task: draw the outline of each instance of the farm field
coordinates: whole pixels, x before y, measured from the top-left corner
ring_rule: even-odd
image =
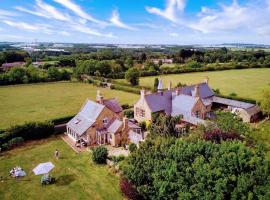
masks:
[[[172,85],[175,86],[179,82],[187,84],[192,84],[202,82],[207,75],[209,78],[209,82],[210,86],[214,89],[219,89],[222,94],[228,95],[233,92],[237,94],[238,96],[243,97],[256,99],[256,100],[260,98],[260,94],[262,89],[270,83],[270,69],[266,68],[261,69],[250,69],[232,70],[209,72],[205,72],[189,73],[169,75],[157,76],[162,79],[164,88],[168,87],[169,81],[172,81]],[[140,80],[140,85],[143,86],[153,87],[155,77],[141,77]]]
[[[3,154],[0,158],[0,177],[7,177],[0,181],[0,199],[17,199],[15,200],[32,199],[46,200],[53,199],[68,199],[72,200],[79,199],[89,199],[98,200],[102,199],[111,200],[123,199],[119,187],[119,179],[115,175],[111,174],[106,166],[93,164],[89,152],[77,154],[61,139],[53,137],[48,139],[34,142],[23,147],[17,148]],[[31,171],[40,163],[49,161],[51,161],[56,167],[49,173],[56,178],[56,182],[53,185],[41,186],[40,181],[42,175],[36,175]],[[8,177],[9,170],[18,165],[23,168],[28,176],[18,180]],[[54,158],[54,152],[57,147],[60,153],[60,159],[58,160]]]
[[[48,83],[4,86],[0,87],[0,108],[1,114],[0,129],[8,127],[11,125],[20,124],[26,121],[44,121],[50,119],[74,114],[78,112],[80,108],[87,98],[95,99],[97,90],[100,90],[104,97],[107,98],[116,97],[121,104],[126,103],[132,105],[138,99],[138,95],[133,94],[120,91],[98,88],[92,85],[84,83],[59,82],[57,83]]]

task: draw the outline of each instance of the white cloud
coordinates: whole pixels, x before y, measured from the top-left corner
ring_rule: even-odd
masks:
[[[54,1],[69,9],[75,13],[75,14],[84,19],[101,25],[107,25],[107,23],[103,21],[97,19],[85,12],[81,7],[70,0],[52,0]]]
[[[179,37],[179,34],[177,33],[170,33],[169,35],[173,37]]]
[[[186,4],[186,0],[166,0],[166,6],[164,10],[158,8],[152,7],[146,7],[146,9],[149,13],[153,14],[158,15],[171,21],[175,23],[177,23],[179,19],[178,18],[178,14],[182,13],[184,10]]]
[[[13,27],[24,30],[28,31],[35,32],[41,31],[48,34],[52,32],[51,31],[48,27],[47,25],[35,24],[31,24],[23,22],[17,22],[16,20],[16,22],[8,20],[3,20],[3,24],[4,23],[12,27]]]
[[[222,5],[221,10],[212,10],[206,7],[203,7],[201,11],[199,16],[202,17],[196,22],[191,22],[188,26],[196,30],[198,30],[204,33],[207,33],[221,31],[231,30],[246,26],[248,21],[250,17],[249,13],[247,12],[248,8],[241,6],[238,5],[237,1],[235,1],[229,6]]]
[[[21,7],[18,6],[14,8],[20,11],[28,13],[34,15],[51,19],[54,19],[62,21],[69,21],[71,20],[70,16],[61,12],[54,7],[50,5],[45,3],[41,0],[36,0],[35,10],[34,11]]]
[[[0,16],[5,16],[9,17],[18,16],[18,14],[14,12],[1,9],[0,10]]]
[[[115,36],[114,37],[112,33],[104,34],[106,33],[101,33],[98,31],[85,26],[80,24],[73,24],[69,26],[71,27],[69,28],[73,28],[72,29],[83,33],[92,35],[101,37],[105,37],[114,38]]]
[[[130,30],[136,30],[136,28],[130,26],[124,23],[120,20],[120,16],[117,10],[113,10],[112,16],[110,20],[110,21],[114,26],[125,29]]]

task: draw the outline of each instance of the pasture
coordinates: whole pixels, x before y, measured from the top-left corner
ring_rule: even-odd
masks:
[[[68,199],[72,200],[79,199],[87,199],[100,200],[102,199],[111,200],[123,199],[119,187],[119,178],[109,172],[108,168],[103,165],[97,165],[93,163],[89,152],[84,152],[77,155],[62,139],[53,137],[48,139],[37,141],[4,153],[0,158],[0,177],[5,177],[0,182],[0,199],[17,199],[15,200],[32,199],[46,200],[53,199]],[[32,170],[40,163],[49,161],[51,161],[56,167],[49,173],[56,178],[56,181],[53,185],[41,186],[40,181],[42,175],[35,176]],[[28,176],[17,180],[8,176],[9,170],[18,165],[23,168]],[[60,159],[58,160],[54,158],[54,153],[55,149],[58,149],[60,153]]]
[[[30,84],[22,85],[0,86],[0,109],[1,113],[0,128],[5,128],[11,126],[9,125],[21,124],[26,121],[44,121],[49,119],[76,114],[87,98],[95,100],[97,90],[100,90],[104,97],[105,98],[109,98],[114,97],[118,99],[121,104],[126,103],[133,105],[139,96],[137,95],[121,91],[98,88],[92,85],[85,83],[59,82],[55,83],[50,83]]]
[[[168,86],[170,80],[175,87],[179,82],[186,84],[193,84],[197,83],[202,82],[207,75],[209,78],[209,83],[212,89],[216,89],[218,88],[222,94],[227,95],[232,93],[236,93],[239,97],[252,98],[258,100],[260,97],[261,90],[270,83],[270,68],[264,68],[262,69],[252,69],[230,70],[223,71],[205,72],[189,73],[177,74],[158,76],[162,79],[164,89]],[[140,85],[142,86],[153,87],[155,77],[144,77],[140,78]]]

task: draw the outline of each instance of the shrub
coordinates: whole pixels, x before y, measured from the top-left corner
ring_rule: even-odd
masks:
[[[143,199],[139,194],[135,187],[126,179],[125,178],[121,178],[120,181],[120,187],[121,191],[128,199],[133,200],[138,200]]]
[[[125,110],[133,107],[128,104],[122,104],[121,106],[123,110]]]
[[[129,150],[131,153],[136,151],[137,149],[137,145],[133,143],[131,143],[128,148],[129,148]]]
[[[95,163],[100,164],[105,164],[106,162],[106,160],[108,156],[108,150],[104,147],[100,146],[93,149],[92,159]]]
[[[133,109],[128,109],[130,110],[126,110],[125,109],[124,114],[127,118],[133,118],[134,117],[134,113]]]
[[[139,79],[140,73],[137,68],[130,68],[130,69],[126,71],[125,75],[125,79],[129,82],[134,86],[139,85]]]
[[[13,147],[17,146],[25,141],[24,140],[22,137],[18,137],[11,139],[8,143],[9,147]]]
[[[220,144],[222,141],[233,140],[242,140],[242,137],[238,134],[233,132],[229,133],[223,132],[222,131],[218,129],[213,129],[215,130],[208,131],[204,133],[203,138],[204,140],[209,141]]]
[[[125,156],[124,155],[120,155],[118,156],[111,156],[110,160],[111,160],[115,163],[119,163],[119,162],[124,160],[125,158]]]

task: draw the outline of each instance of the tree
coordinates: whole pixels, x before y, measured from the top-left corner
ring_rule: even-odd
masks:
[[[137,145],[133,143],[129,144],[129,148],[128,146],[130,152],[132,153],[133,152],[137,150]]]
[[[92,158],[93,161],[98,164],[105,164],[106,162],[106,160],[108,156],[108,152],[107,148],[103,147],[104,146],[101,146],[97,147],[93,149]]]
[[[129,83],[130,81],[131,85],[135,86],[139,84],[139,76],[140,74],[137,68],[131,68],[127,70],[125,74],[125,78]]]
[[[159,79],[156,77],[154,80],[154,90],[156,91],[159,83]]]
[[[263,90],[262,95],[262,97],[260,101],[260,106],[264,114],[266,114],[269,118],[270,114],[270,87],[267,87],[269,88]]]
[[[264,151],[259,149],[251,149],[241,142],[237,141],[231,142],[223,142],[219,144],[201,140],[190,142],[183,139],[167,138],[157,138],[154,140],[147,140],[141,144],[139,149],[130,155],[127,160],[127,164],[123,168],[124,175],[132,185],[134,185],[140,194],[146,199],[256,199],[267,199],[270,194],[269,188],[270,174],[270,161],[267,159]]]
[[[125,64],[126,68],[132,68],[134,64],[132,57],[128,57],[125,61]]]
[[[223,132],[232,132],[244,135],[249,135],[250,131],[250,129],[249,125],[243,122],[242,121],[242,120],[233,114],[228,112],[218,112],[217,115],[216,124],[218,129],[219,129]]]
[[[24,68],[19,67],[15,67],[13,68],[8,72],[9,78],[9,82],[14,83],[21,83],[23,82],[23,78],[26,74],[26,72]]]
[[[62,76],[60,71],[55,67],[51,66],[53,67],[49,67],[48,71],[48,75],[49,79],[54,80],[54,81],[61,80],[61,76]]]

